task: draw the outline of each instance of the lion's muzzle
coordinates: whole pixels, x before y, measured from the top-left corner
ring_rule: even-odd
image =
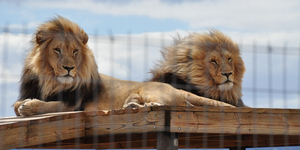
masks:
[[[223,83],[218,86],[221,91],[223,91],[230,90],[233,86],[233,82],[228,80],[227,81]]]
[[[68,75],[66,76],[61,76],[57,77],[57,79],[60,83],[64,84],[68,84],[72,83],[74,79],[72,79],[74,78]]]

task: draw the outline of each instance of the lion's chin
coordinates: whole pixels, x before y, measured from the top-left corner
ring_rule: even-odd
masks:
[[[57,79],[60,83],[65,84],[71,84],[73,81],[73,77],[69,76],[65,76],[63,77],[57,77]]]
[[[233,82],[227,82],[225,83],[224,83],[218,86],[221,92],[222,91],[226,91],[231,90],[233,86]]]

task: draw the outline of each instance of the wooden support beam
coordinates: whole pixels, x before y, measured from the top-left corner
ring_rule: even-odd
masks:
[[[177,133],[163,132],[159,132],[157,135],[157,150],[178,150],[178,135]]]
[[[163,132],[159,132],[157,135],[157,150],[178,150],[178,134],[176,133],[171,133],[170,130],[170,122],[171,118],[170,115],[170,111],[164,111],[165,131]]]
[[[246,148],[244,147],[233,147],[229,148],[229,150],[246,150]]]

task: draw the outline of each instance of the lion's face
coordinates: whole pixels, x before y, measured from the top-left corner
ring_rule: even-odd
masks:
[[[225,49],[220,50],[222,51],[213,51],[207,54],[206,61],[205,63],[208,64],[206,69],[209,73],[209,74],[216,86],[222,91],[226,90],[230,90],[233,86],[235,72],[234,74],[234,68],[233,66],[234,62],[232,54],[227,50]]]
[[[48,96],[63,90],[74,90],[83,87],[93,87],[94,82],[99,80],[98,68],[97,66],[92,52],[87,45],[89,37],[77,24],[60,16],[39,26],[36,32],[35,37],[32,41],[33,43],[33,47],[26,59],[23,71],[24,78],[22,78],[23,82],[27,80],[34,79],[38,82],[40,90],[41,96],[44,100]]]
[[[49,45],[47,53],[48,53],[49,57],[47,57],[49,63],[53,70],[53,72],[59,82],[65,84],[71,84],[76,76],[77,69],[79,65],[81,62],[81,57],[82,50],[81,46],[72,35],[68,35],[56,34],[53,39]]]
[[[213,33],[201,35],[202,34],[195,34],[189,38],[195,44],[192,47],[188,45],[183,47],[184,49],[191,48],[189,57],[192,59],[188,60],[187,66],[192,66],[192,68],[186,72],[180,75],[184,80],[184,75],[190,78],[189,82],[194,85],[198,88],[200,93],[202,93],[206,96],[215,99],[219,99],[227,101],[227,102],[236,106],[237,104],[237,100],[241,98],[242,94],[241,92],[242,84],[242,80],[245,70],[244,62],[240,56],[240,51],[238,45],[234,42],[228,37],[218,31],[214,31]]]

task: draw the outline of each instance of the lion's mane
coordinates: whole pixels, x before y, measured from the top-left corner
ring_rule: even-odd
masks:
[[[206,97],[225,102],[240,107],[244,105],[241,99],[242,95],[242,80],[245,69],[244,63],[240,55],[240,51],[238,45],[231,40],[231,38],[216,30],[211,30],[210,33],[201,34],[197,33],[193,33],[183,39],[177,38],[173,45],[165,48],[162,52],[164,60],[160,61],[151,71],[152,77],[150,81],[156,81],[168,83],[175,87],[175,88],[182,89],[189,91],[197,95]],[[226,89],[220,89],[209,72],[210,67],[208,58],[212,52],[218,53],[220,57],[223,57],[221,53],[225,49],[230,53],[232,60],[234,79],[232,88]]]
[[[84,98],[83,104],[91,100],[96,99],[98,94],[94,95],[94,93],[100,93],[100,78],[95,60],[91,50],[87,47],[88,35],[78,25],[62,17],[58,16],[58,17],[47,22],[39,26],[32,41],[32,48],[26,58],[24,67],[22,72],[19,101],[30,98],[38,98],[45,101],[55,101],[59,100],[64,102],[71,106],[78,105]],[[73,82],[69,84],[60,83],[54,73],[55,68],[49,64],[53,63],[53,54],[49,48],[51,44],[58,44],[53,42],[58,34],[65,38],[59,42],[70,44],[69,37],[72,37],[82,49],[76,61],[76,75]]]

